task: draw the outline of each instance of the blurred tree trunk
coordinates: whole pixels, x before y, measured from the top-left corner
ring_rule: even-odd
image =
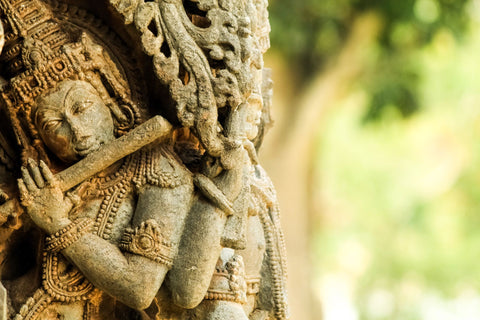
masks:
[[[318,320],[321,316],[320,301],[314,296],[309,242],[313,215],[309,189],[313,163],[313,155],[316,147],[314,143],[324,112],[331,107],[335,107],[335,103],[355,81],[364,70],[366,63],[366,49],[374,43],[381,24],[378,16],[372,13],[367,13],[358,17],[354,22],[353,31],[339,55],[327,69],[316,76],[307,88],[298,93],[293,91],[289,82],[295,78],[295,66],[288,65],[273,54],[267,56],[266,65],[273,68],[275,85],[274,106],[275,126],[267,136],[260,154],[262,162],[274,181],[280,202],[282,213],[282,222],[286,237],[289,269],[289,297],[292,319],[313,319]]]

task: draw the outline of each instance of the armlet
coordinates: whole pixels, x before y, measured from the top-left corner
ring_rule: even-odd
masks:
[[[146,257],[156,262],[167,265],[170,269],[173,263],[174,253],[172,244],[166,241],[161,234],[160,228],[156,221],[152,219],[145,221],[141,225],[133,229],[127,227],[120,243],[120,247],[123,251]]]

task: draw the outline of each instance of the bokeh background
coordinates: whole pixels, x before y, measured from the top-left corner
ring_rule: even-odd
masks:
[[[293,319],[350,320],[480,320],[480,0],[270,0],[270,9],[272,49],[266,54],[266,65],[273,69],[275,126],[266,137],[260,156],[276,185],[281,205],[289,255],[289,292]]]

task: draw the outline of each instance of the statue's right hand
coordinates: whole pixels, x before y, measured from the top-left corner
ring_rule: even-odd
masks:
[[[72,208],[72,203],[69,198],[64,195],[60,188],[58,183],[53,174],[45,163],[41,160],[39,166],[34,160],[29,160],[28,164],[28,168],[24,167],[21,168],[22,174],[22,178],[18,180],[21,204],[25,207],[27,212],[36,225],[50,234],[54,233],[64,228],[71,222],[68,218],[68,214]]]

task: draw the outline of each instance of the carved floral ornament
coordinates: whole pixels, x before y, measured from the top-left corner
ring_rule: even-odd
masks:
[[[256,152],[270,121],[271,83],[261,57],[269,47],[267,1],[259,0],[223,1],[217,0],[113,1],[0,0],[1,37],[0,74],[0,216],[1,280],[6,292],[0,291],[0,317],[15,319],[287,319],[285,251],[275,191],[268,176],[258,163]]]

